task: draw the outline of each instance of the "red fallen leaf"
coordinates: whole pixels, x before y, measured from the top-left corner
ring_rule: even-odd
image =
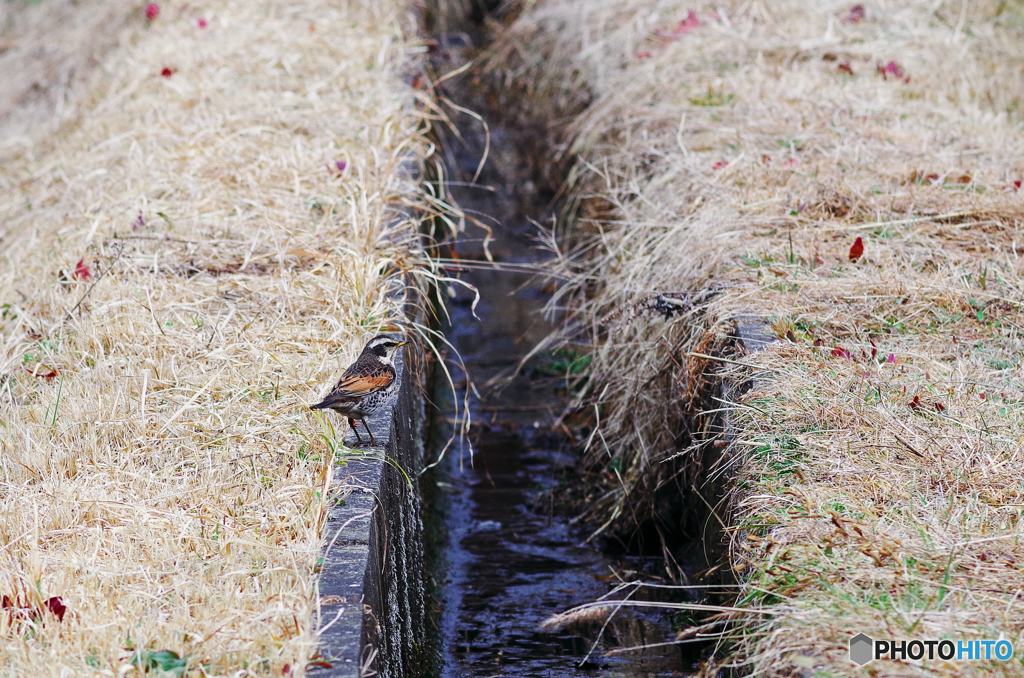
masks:
[[[935,402],[934,405],[935,409],[937,412],[941,412],[945,410],[947,408],[939,402]]]
[[[856,262],[861,258],[864,252],[864,244],[862,238],[858,236],[849,250],[848,257],[851,262]]]
[[[987,396],[986,392],[982,392],[981,394],[980,392],[980,397],[982,400],[986,400]]]
[[[1022,185],[1022,180],[1016,180],[1014,181],[1013,182],[1014,190],[1016,191],[1020,189]]]
[[[940,176],[940,175],[936,173],[932,173],[925,176],[925,179],[931,182],[935,182],[939,180]]]
[[[876,66],[876,70],[884,79],[888,80],[890,76],[902,80],[906,83],[910,83],[910,77],[905,72],[901,65],[894,61],[890,61],[884,65],[879,62]]]
[[[713,170],[717,170],[727,166],[729,162],[722,160],[720,160],[715,163],[712,167]]]
[[[689,9],[687,18],[681,22],[677,28],[677,32],[684,32],[700,26],[700,21],[695,11]]]
[[[791,157],[787,159],[782,163],[783,168],[784,167],[789,167],[794,165],[798,162],[796,158]]]
[[[19,621],[31,621],[37,619],[37,615],[33,615],[31,610],[26,607],[21,607],[11,603],[3,606],[8,612],[10,622]]]
[[[60,373],[55,369],[47,366],[43,364],[39,364],[33,368],[26,367],[25,370],[37,377],[48,379],[55,378]]]
[[[174,70],[168,67],[164,67],[161,71],[161,76],[165,78],[169,78],[173,76]]]
[[[92,276],[89,267],[85,264],[83,256],[76,265],[74,272],[74,278],[81,280],[89,280]]]
[[[832,357],[841,357],[853,360],[852,355],[849,350],[837,345],[832,349],[831,354]]]
[[[12,616],[20,617],[25,620],[39,620],[43,615],[44,611],[48,611],[57,617],[58,621],[62,622],[67,609],[60,596],[54,596],[44,601],[41,608],[36,608],[30,605],[20,605],[18,599],[12,599],[5,595],[2,598],[2,607],[11,611]]]
[[[866,12],[863,4],[855,4],[850,9],[847,15],[841,20],[845,23],[858,23],[864,19]]]
[[[854,76],[855,74],[849,61],[845,61],[837,65],[838,70],[846,73],[850,75],[850,76]]]
[[[208,25],[206,20],[203,18],[199,18],[196,23],[199,29],[205,29]]]
[[[964,184],[970,183],[972,181],[972,177],[968,174],[961,174],[957,179],[957,183]]]
[[[328,170],[337,176],[343,174],[347,167],[347,161],[335,161],[327,165]]]
[[[813,342],[813,346],[818,347],[824,346],[824,342],[820,338],[816,338]]]
[[[905,74],[901,66],[897,62],[893,61],[889,61],[886,65],[885,69],[886,73],[890,73],[898,78],[902,78]]]
[[[765,154],[761,156],[761,160],[762,164],[766,165],[770,165],[771,163],[771,156],[766,154]]]
[[[890,353],[887,359],[887,363],[891,364],[895,363],[895,357],[894,353]]]
[[[674,31],[677,36],[689,31],[699,26],[700,22],[698,17],[695,11],[689,9],[687,18],[681,21],[680,22]]]
[[[62,622],[66,612],[67,608],[62,601],[61,597],[57,596],[53,596],[45,601],[43,605],[45,609],[46,609],[56,616],[59,622]]]
[[[914,398],[906,405],[915,411],[921,407],[920,395],[915,395]]]
[[[145,14],[148,21],[152,22],[159,16],[160,12],[160,6],[156,3],[151,3],[146,6],[145,10]]]

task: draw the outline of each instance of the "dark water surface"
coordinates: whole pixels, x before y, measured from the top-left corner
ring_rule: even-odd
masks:
[[[446,362],[460,394],[466,394],[467,374],[475,389],[469,399],[473,425],[466,440],[452,444],[438,468],[439,498],[435,500],[435,525],[426,527],[440,536],[438,571],[432,573],[442,605],[434,626],[441,633],[444,677],[497,676],[681,676],[693,666],[673,644],[606,657],[605,652],[616,647],[666,643],[674,636],[667,615],[658,611],[633,614],[624,610],[615,616],[592,651],[602,620],[585,629],[544,632],[537,627],[547,617],[608,594],[619,580],[658,570],[657,560],[608,558],[593,546],[581,544],[589,535],[553,509],[552,494],[577,481],[571,471],[577,459],[569,435],[553,426],[564,405],[564,380],[529,366],[512,379],[523,356],[552,329],[539,312],[547,299],[543,282],[531,281],[531,275],[483,267],[460,271],[457,275],[480,291],[480,300],[472,316],[473,293],[454,285],[448,305],[452,322],[444,331],[463,361],[451,355]],[[550,198],[530,181],[530,163],[517,143],[518,135],[491,119],[490,156],[475,187],[453,185],[450,189],[461,208],[493,230],[489,251],[500,265],[535,263],[543,258],[532,220],[550,225]],[[470,183],[483,149],[482,126],[466,118],[459,127],[465,143],[452,138],[448,154],[449,174],[455,181]],[[435,400],[440,409],[432,457],[451,433],[456,416],[455,398],[439,370]],[[455,250],[463,261],[485,262],[482,243],[486,229],[471,227]]]

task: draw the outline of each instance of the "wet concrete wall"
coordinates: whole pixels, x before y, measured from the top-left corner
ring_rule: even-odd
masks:
[[[327,525],[320,586],[321,610],[319,637],[321,658],[331,665],[310,669],[309,676],[336,678],[372,675],[387,678],[424,676],[429,666],[429,648],[425,648],[425,607],[422,550],[423,541],[418,473],[422,466],[425,414],[421,371],[417,362],[400,353],[396,364],[402,381],[399,395],[390,406],[368,419],[378,445],[358,447],[367,455],[349,459],[335,470],[336,478],[353,489],[341,505],[332,506]],[[350,431],[344,442],[352,447],[357,441]]]

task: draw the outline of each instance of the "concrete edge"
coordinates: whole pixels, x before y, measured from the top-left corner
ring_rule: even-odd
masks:
[[[425,413],[418,360],[407,360],[402,350],[395,362],[401,383],[397,398],[368,420],[378,445],[358,445],[351,431],[345,437],[345,444],[365,451],[366,455],[348,459],[335,467],[336,483],[352,487],[344,503],[329,507],[319,581],[320,616],[318,634],[320,657],[332,666],[311,667],[307,674],[321,678],[369,676],[417,676],[417,666],[423,666],[425,610],[422,552],[422,525],[417,471],[422,465]]]
[[[731,489],[733,478],[743,460],[735,457],[738,453],[732,443],[741,437],[732,409],[726,409],[720,413],[715,429],[716,433],[727,446],[708,460],[708,473],[715,478],[716,501],[727,499],[723,513],[723,520],[728,522],[732,504]],[[770,324],[763,316],[744,314],[732,318],[734,329],[731,338],[731,347],[738,348],[744,355],[761,350],[779,342],[778,338],[772,333]],[[735,403],[759,382],[749,374],[746,378],[736,379],[726,376],[717,381],[714,407],[719,408],[724,403]],[[726,564],[729,576],[735,576],[728,554],[723,531],[715,536],[715,547],[724,549],[718,555],[720,564]],[[730,538],[740,538],[744,532],[733,532]]]

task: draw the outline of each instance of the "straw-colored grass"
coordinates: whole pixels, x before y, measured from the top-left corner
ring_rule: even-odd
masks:
[[[605,477],[607,491],[591,509],[604,530],[626,532],[638,523],[699,538],[702,527],[661,509],[674,496],[716,503],[717,482],[726,482],[730,497],[713,512],[731,536],[727,560],[743,587],[735,603],[758,614],[735,614],[724,664],[760,674],[852,675],[845,643],[857,631],[879,638],[1010,638],[1018,648],[1024,640],[1024,566],[1020,522],[1024,500],[1024,435],[1021,337],[1024,147],[1019,109],[1024,93],[1024,18],[1018,3],[870,2],[861,18],[848,3],[755,2],[691,3],[644,0],[541,0],[527,4],[500,34],[488,66],[522,93],[524,114],[570,119],[554,131],[573,166],[578,220],[566,228],[558,274],[574,277],[559,296],[574,339],[594,346],[582,402],[595,414],[588,464]],[[871,675],[1021,674],[1015,662],[875,662]],[[737,323],[763,317],[780,342],[745,355],[731,350]],[[724,369],[755,386],[731,403],[713,399]],[[715,422],[728,409],[733,433],[725,448]],[[865,254],[851,262],[850,249],[860,236]]]
[[[4,675],[117,675],[162,662],[211,675],[301,675],[316,645],[316,569],[327,503],[339,497],[333,461],[343,450],[339,420],[308,411],[370,336],[386,325],[403,323],[406,286],[427,263],[418,245],[418,213],[431,207],[415,178],[428,149],[415,90],[402,82],[416,56],[401,2],[220,0],[200,6],[165,2],[151,27],[140,20],[103,59],[90,89],[78,92],[58,131],[30,138],[0,172],[0,592],[13,607],[0,611],[0,662]],[[62,622],[39,609],[55,595],[68,607]],[[142,12],[142,3],[111,4],[126,12]]]
[[[0,162],[6,163],[12,156],[25,149],[40,132],[56,132],[62,121],[74,116],[78,95],[87,93],[104,55],[122,40],[131,40],[146,20],[142,2],[126,3],[103,0],[7,0],[0,3],[0,104]]]

